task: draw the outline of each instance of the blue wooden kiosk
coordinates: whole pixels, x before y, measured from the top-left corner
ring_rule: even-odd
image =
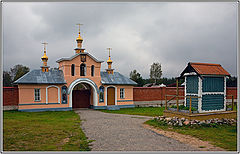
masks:
[[[193,107],[197,109],[198,113],[210,112],[221,111],[226,111],[226,77],[230,76],[230,74],[219,64],[199,63],[195,63],[189,62],[187,66],[181,74],[179,78],[184,78],[185,80],[185,101],[184,105],[189,107],[190,103],[190,98],[191,100],[191,107]]]

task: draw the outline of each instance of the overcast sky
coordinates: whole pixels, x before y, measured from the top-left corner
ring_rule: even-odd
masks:
[[[81,28],[81,35],[84,39],[83,46],[88,52],[98,59],[106,61],[102,65],[102,71],[107,68],[106,62],[108,55],[106,48],[111,47],[112,49],[111,55],[113,62],[113,68],[117,71],[128,77],[131,70],[136,69],[144,78],[148,78],[150,66],[153,62],[158,62],[162,64],[163,77],[178,77],[189,62],[197,62],[218,63],[222,65],[232,76],[236,76],[236,69],[237,63],[236,54],[237,14],[236,3],[177,3],[89,3],[12,3],[3,3],[3,28],[4,33],[3,37],[4,51],[4,70],[8,70],[16,64],[26,65],[31,69],[39,69],[42,64],[40,57],[43,55],[43,47],[42,42],[48,42],[47,50],[47,54],[49,58],[48,63],[49,67],[58,67],[56,60],[63,57],[69,57],[75,54],[76,40],[78,29],[75,23],[80,23],[84,24]]]

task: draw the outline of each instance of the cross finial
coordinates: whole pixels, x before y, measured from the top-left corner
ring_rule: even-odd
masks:
[[[46,45],[49,44],[45,42],[41,43],[44,45],[44,53],[46,53]]]
[[[77,23],[79,24],[75,24],[79,26],[79,35],[80,33],[80,26],[84,24]]]
[[[109,51],[109,58],[110,56],[110,50],[112,50],[112,48],[107,48]]]

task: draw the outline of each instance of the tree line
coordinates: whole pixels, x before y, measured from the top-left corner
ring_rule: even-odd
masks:
[[[149,72],[149,78],[145,79],[143,79],[140,73],[135,70],[131,71],[130,74],[130,79],[136,82],[138,87],[148,86],[164,84],[165,85],[172,86],[170,85],[177,86],[173,84],[177,83],[176,82],[176,78],[172,77],[173,78],[167,78],[163,77],[162,79],[162,73],[161,64],[157,62],[154,62],[151,66]],[[180,86],[184,81],[182,80],[180,80],[179,85]]]
[[[145,84],[145,86],[150,85],[148,86],[154,85],[158,85],[163,84],[167,86],[174,87],[176,86],[176,78],[172,77],[173,78],[164,78],[166,77],[161,78],[162,75],[161,64],[157,62],[155,63],[153,63],[150,68],[149,78],[145,79],[143,79],[140,73],[135,70],[131,71],[130,74],[130,79],[131,79],[136,82],[138,87],[143,87]],[[237,77],[233,77],[235,76],[227,78],[227,79],[226,83],[227,87],[237,87]],[[178,83],[180,87],[183,82],[184,84],[184,79],[180,79]]]
[[[136,82],[138,87],[142,87],[145,85],[150,85],[148,86],[154,85],[158,85],[162,84],[175,87],[176,85],[176,78],[172,77],[173,78],[167,78],[163,77],[162,79],[162,73],[161,64],[157,62],[151,65],[150,70],[149,78],[145,79],[143,79],[140,73],[135,70],[131,71],[130,74],[130,79],[131,79]],[[7,71],[3,71],[3,86],[6,87],[11,87],[13,86],[13,82],[15,81],[30,71],[30,68],[29,67],[19,64],[9,69],[11,70]],[[235,76],[227,78],[226,85],[227,83],[227,87],[237,87],[237,77],[233,77]],[[180,80],[179,83],[179,87],[184,81],[184,80]]]
[[[25,74],[30,71],[29,67],[21,65],[22,64],[17,64],[19,65],[16,65],[8,71],[3,71],[3,86],[6,87],[11,87],[13,86],[13,82],[17,80]]]

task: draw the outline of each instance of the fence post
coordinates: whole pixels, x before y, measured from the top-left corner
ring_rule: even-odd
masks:
[[[192,97],[190,96],[189,109],[189,113],[191,113],[191,107],[192,101]]]
[[[167,96],[165,94],[165,110],[167,110]]]
[[[232,110],[233,112],[234,104],[234,96],[232,94]]]

